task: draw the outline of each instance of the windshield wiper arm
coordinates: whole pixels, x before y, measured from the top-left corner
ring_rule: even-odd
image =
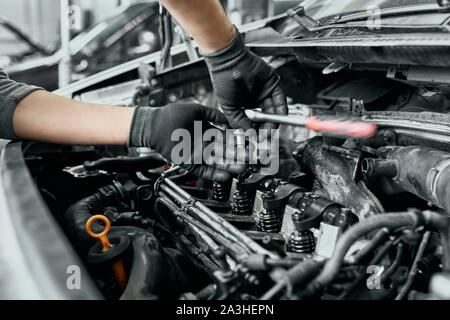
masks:
[[[405,15],[409,15],[431,13],[443,13],[450,12],[450,7],[437,7],[433,4],[429,5],[415,5],[411,6],[399,7],[380,9],[380,17],[382,18],[400,16]],[[373,12],[361,12],[357,13],[351,14],[336,17],[331,24],[351,22],[363,20],[371,18],[373,16]]]
[[[321,24],[306,14],[303,6],[300,5],[292,9],[290,9],[286,12],[287,16],[293,19],[302,26],[309,32],[318,32],[333,29],[367,29],[368,27],[366,23],[357,23],[373,16],[369,13],[358,13],[343,17],[338,17],[334,19],[332,23],[326,24]],[[407,8],[395,8],[385,9],[380,12],[381,17],[386,17],[404,15],[408,15],[420,13],[450,12],[450,7],[437,8],[433,5],[431,9],[429,5],[420,9],[411,10],[410,6]],[[410,30],[415,32],[422,31],[429,31],[433,30],[440,31],[450,31],[449,26],[437,25],[411,25],[407,24],[401,25],[380,25],[379,29]]]
[[[308,31],[312,32],[316,31],[317,28],[321,26],[319,22],[315,20],[306,14],[304,7],[301,5],[299,5],[295,7],[288,10],[287,10],[286,14],[308,30]]]

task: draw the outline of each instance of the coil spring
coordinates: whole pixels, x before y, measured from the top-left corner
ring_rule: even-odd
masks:
[[[273,209],[269,210],[263,210],[259,215],[259,221],[257,227],[258,231],[266,232],[271,233],[275,233],[280,232],[281,228],[281,221],[280,216],[277,210]]]
[[[237,189],[234,195],[233,194],[233,199],[232,208],[233,214],[240,215],[250,215],[252,210],[252,204],[251,200],[246,191]]]
[[[221,183],[215,182],[214,182],[212,187],[213,191],[213,195],[212,199],[215,201],[222,202],[226,202],[227,200],[227,193],[225,185]]]
[[[295,253],[310,253],[314,252],[315,248],[315,239],[313,233],[309,230],[306,230],[302,231],[294,231],[291,235],[288,244],[288,250]]]

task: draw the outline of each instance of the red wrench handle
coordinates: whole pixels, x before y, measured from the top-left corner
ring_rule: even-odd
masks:
[[[356,122],[348,119],[324,118],[313,116],[308,118],[306,126],[307,129],[315,131],[325,132],[338,135],[343,135],[352,137],[363,138],[367,138],[372,137],[376,133],[378,128],[377,125],[363,122]]]

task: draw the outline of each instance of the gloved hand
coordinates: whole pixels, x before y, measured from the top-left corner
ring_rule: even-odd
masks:
[[[247,130],[251,128],[257,128],[256,124],[252,123],[246,116],[243,108],[262,108],[263,112],[282,115],[288,114],[288,110],[286,98],[279,84],[280,79],[275,70],[247,48],[239,32],[236,29],[236,36],[232,43],[227,47],[219,52],[211,54],[202,54],[209,68],[214,89],[219,101],[219,103],[227,118],[230,124],[233,128]],[[269,130],[278,128],[278,125],[271,123],[265,123],[260,128]]]
[[[177,165],[181,165],[191,173],[206,180],[212,181],[223,182],[227,181],[231,178],[231,174],[239,174],[246,169],[246,164],[225,164],[228,155],[231,159],[231,153],[226,153],[226,145],[225,138],[221,147],[224,152],[223,159],[218,159],[213,163],[212,159],[203,159],[203,154],[194,141],[201,141],[203,150],[207,144],[212,142],[203,142],[203,137],[194,135],[203,135],[204,132],[212,127],[208,122],[219,124],[229,124],[223,113],[216,109],[210,108],[197,104],[171,104],[161,108],[140,107],[136,109],[133,117],[128,144],[131,147],[148,147],[155,150],[168,160],[173,162],[172,155],[174,147],[180,144],[180,141],[171,141],[172,133],[178,129],[186,129],[190,135],[190,139],[191,153],[188,158],[184,163],[174,163]],[[202,132],[194,132],[194,121],[202,121]],[[194,151],[201,155],[202,164],[194,164]]]

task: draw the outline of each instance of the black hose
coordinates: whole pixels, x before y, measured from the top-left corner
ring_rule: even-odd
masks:
[[[397,172],[393,180],[404,189],[428,201],[450,213],[450,197],[447,196],[450,194],[450,153],[426,147],[418,146],[410,146],[406,147],[387,147],[379,149],[379,154],[385,154],[386,160],[396,162]]]
[[[383,283],[393,275],[399,267],[404,254],[404,243],[400,242],[397,247],[396,254],[392,263],[389,267],[389,268],[384,271],[381,276],[380,282]]]
[[[389,230],[385,228],[382,228],[384,229],[379,230],[371,240],[369,244],[365,246],[355,254],[351,257],[349,259],[349,263],[352,264],[357,264],[361,262],[365,257],[371,253],[382,243],[388,239],[389,235]]]
[[[119,182],[114,182],[113,184],[100,188],[98,192],[73,204],[64,214],[65,225],[69,228],[69,233],[75,238],[78,243],[86,249],[90,248],[97,240],[94,239],[88,236],[85,228],[87,220],[94,215],[99,214],[103,214],[108,207],[123,207],[128,201],[128,193]],[[101,232],[103,229],[99,222],[94,222],[91,229],[95,232]]]
[[[378,265],[382,258],[386,256],[394,243],[395,240],[390,240],[392,241],[387,242],[378,252],[368,264],[369,266]],[[338,300],[342,300],[345,299],[353,292],[366,276],[366,274],[364,273],[360,273],[356,278],[346,289],[338,298]]]
[[[163,249],[157,239],[148,231],[140,228],[127,226],[115,226],[111,228],[110,236],[125,236],[130,238],[132,244],[133,254],[127,286],[121,299],[135,299],[164,298],[177,298],[183,289],[189,287],[184,276],[189,265],[167,249]],[[72,205],[65,213],[65,218],[69,231],[81,247],[88,249],[98,241],[89,237],[86,232],[85,227],[86,222],[93,214],[102,214],[107,207],[122,207],[129,201],[128,194],[120,183],[114,182],[113,184],[102,188],[92,196],[83,199]],[[104,227],[94,222],[91,229],[95,232],[101,232]]]
[[[304,293],[308,296],[313,296],[322,291],[325,287],[331,283],[338,273],[347,252],[354,242],[366,234],[380,228],[386,228],[393,229],[405,226],[416,228],[420,226],[429,225],[439,231],[443,237],[441,237],[443,248],[443,261],[444,270],[450,270],[450,253],[448,240],[449,226],[449,218],[434,212],[428,211],[423,212],[413,211],[408,212],[394,213],[373,216],[351,227],[342,235],[337,244],[333,256],[326,264],[322,271],[306,288]]]
[[[297,260],[291,259],[280,259],[282,260],[267,258],[266,261],[267,266],[274,268],[280,267],[288,269],[291,268],[295,267],[300,261],[296,259]]]
[[[394,160],[383,160],[367,158],[368,159],[364,159],[361,165],[361,170],[364,175],[369,176],[383,176],[393,178],[397,175],[397,162]]]
[[[185,262],[182,268],[174,255],[168,250],[163,248],[158,240],[151,234],[145,230],[134,227],[118,227],[111,231],[112,234],[120,234],[128,236],[132,242],[133,256],[127,286],[120,299],[122,300],[163,299],[173,299],[178,297],[185,289],[189,287],[185,278]]]
[[[274,299],[279,295],[280,295],[285,288],[286,284],[287,283],[281,282],[277,282],[274,286],[261,297],[260,300],[265,300],[265,301]]]
[[[112,172],[126,172],[146,171],[152,169],[158,168],[163,166],[168,162],[158,154],[152,154],[152,155],[141,157],[128,157],[108,158],[104,158],[94,161],[89,161],[84,163],[84,168],[88,171],[102,170]]]
[[[210,284],[196,294],[194,295],[200,300],[212,300],[213,298],[216,294],[217,290],[217,286],[214,284]]]
[[[279,282],[278,282],[268,291],[259,299],[262,300],[272,300],[282,293],[285,288],[289,288],[293,289],[294,286],[299,286],[307,282],[319,273],[325,261],[319,261],[307,260],[298,264],[286,272],[286,273]]]
[[[402,300],[406,295],[409,291],[413,283],[418,270],[418,263],[423,256],[424,253],[429,242],[429,240],[431,236],[431,232],[427,231],[423,236],[415,257],[413,264],[409,273],[407,279],[406,283],[403,285],[395,299],[396,300]]]

